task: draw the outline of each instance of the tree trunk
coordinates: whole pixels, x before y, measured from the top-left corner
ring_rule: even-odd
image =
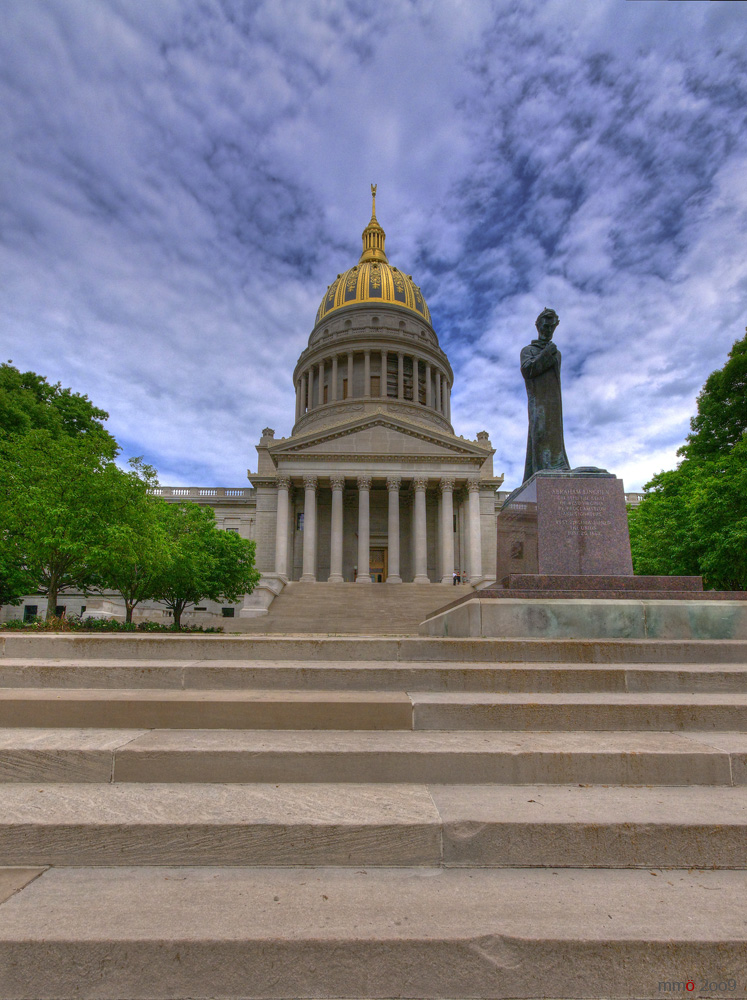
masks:
[[[126,623],[131,623],[134,606],[131,602],[125,599],[125,603],[126,617],[125,619]]]
[[[175,628],[181,628],[181,616],[183,612],[185,606],[180,602],[173,605],[174,625]]]
[[[46,620],[48,621],[56,615],[57,602],[58,598],[58,578],[57,574],[52,574],[50,577],[47,593],[48,599],[48,605],[46,615]]]

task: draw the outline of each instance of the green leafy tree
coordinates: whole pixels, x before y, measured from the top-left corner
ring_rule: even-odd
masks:
[[[0,537],[0,608],[4,605],[18,605],[25,594],[32,592],[36,586],[36,582],[24,564],[23,558],[15,547],[14,539],[10,538],[5,531],[4,537]]]
[[[703,575],[705,587],[729,590],[747,589],[747,336],[735,343],[723,368],[711,374],[698,398],[698,413],[691,421],[691,432],[679,453],[683,459],[676,469],[658,474],[646,485],[644,501],[630,512],[630,534],[635,572],[641,574],[668,575]]]
[[[64,435],[70,438],[91,437],[95,438],[102,453],[113,460],[118,451],[117,443],[105,429],[102,422],[108,418],[108,414],[91,403],[87,396],[75,393],[70,389],[61,387],[60,383],[52,385],[44,377],[31,372],[21,372],[9,362],[0,364],[0,453],[7,442],[34,430],[46,430],[55,439]]]
[[[176,628],[181,626],[181,617],[185,610],[206,600],[236,602],[246,593],[251,593],[261,576],[255,568],[255,542],[240,538],[237,533],[223,531],[217,528],[213,509],[190,503],[168,504],[164,502],[160,512],[168,543],[168,556],[154,585],[159,601],[172,611]]]
[[[169,542],[162,514],[165,501],[153,496],[150,491],[157,485],[156,471],[138,459],[130,459],[130,472],[123,472],[109,481],[108,514],[103,530],[104,542],[90,554],[88,561],[95,574],[96,582],[91,588],[100,591],[114,591],[123,598],[126,622],[131,622],[134,609],[139,604],[156,596],[155,588],[169,557]]]
[[[94,564],[106,541],[105,529],[113,515],[112,494],[116,492],[117,481],[123,474],[102,450],[99,435],[72,437],[65,434],[55,437],[47,429],[37,429],[5,442],[0,470],[0,513],[7,545],[11,547],[34,587],[25,591],[39,590],[48,597],[48,618],[54,616],[60,591],[71,588],[84,590],[95,581]]]

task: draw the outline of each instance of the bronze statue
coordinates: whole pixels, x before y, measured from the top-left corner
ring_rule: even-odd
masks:
[[[521,371],[525,381],[528,399],[528,416],[529,420],[524,482],[540,470],[569,471],[570,467],[564,446],[560,373],[561,355],[551,338],[559,322],[557,314],[551,309],[545,308],[535,321],[539,337],[522,349],[520,357]]]

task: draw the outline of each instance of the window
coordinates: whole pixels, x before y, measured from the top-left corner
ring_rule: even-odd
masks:
[[[55,609],[55,615],[59,618],[65,617],[66,610],[66,606],[61,606],[57,605]]]
[[[223,607],[221,610],[223,618],[233,618],[235,610],[233,607]]]
[[[344,399],[348,398],[348,379],[343,377],[342,382],[342,398]]]
[[[323,388],[323,402],[324,404],[328,403],[328,385],[325,384]]]
[[[303,531],[304,519],[304,514],[303,512],[297,513],[296,518],[296,531]]]
[[[228,527],[225,529],[227,532],[234,533],[238,533],[240,529],[233,527]]]
[[[380,396],[380,387],[381,381],[380,376],[370,376],[371,388],[371,396]]]
[[[38,605],[25,605],[23,611],[23,617],[24,621],[28,621],[36,617],[38,613]]]
[[[207,611],[207,607],[205,606],[195,606],[193,610],[196,612],[203,612]]]

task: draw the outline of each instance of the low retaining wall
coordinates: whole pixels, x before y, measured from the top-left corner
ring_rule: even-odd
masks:
[[[509,598],[486,599],[475,596],[428,618],[420,627],[421,634],[436,637],[533,638],[548,639],[747,639],[747,602],[735,600],[642,600]]]

